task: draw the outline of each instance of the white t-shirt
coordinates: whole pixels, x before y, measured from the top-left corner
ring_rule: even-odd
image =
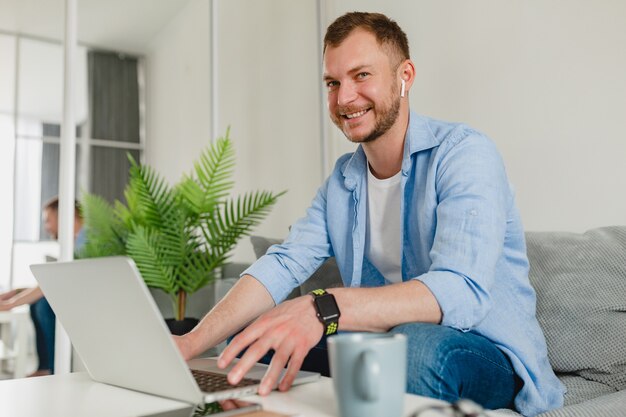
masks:
[[[402,282],[401,249],[401,212],[400,208],[401,200],[401,171],[387,179],[378,179],[372,174],[368,163],[368,202],[365,253],[368,259],[380,272],[387,280],[393,283]]]

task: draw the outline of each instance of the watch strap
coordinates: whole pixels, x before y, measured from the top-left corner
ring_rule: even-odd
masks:
[[[314,297],[314,306],[315,306],[318,318],[324,327],[324,335],[328,336],[337,333],[338,329],[338,322],[340,315],[340,313],[334,296],[323,289],[316,289],[309,292]],[[333,311],[322,311],[321,302],[320,304],[321,298],[327,298],[333,300],[329,303],[325,303],[326,307],[331,306]]]

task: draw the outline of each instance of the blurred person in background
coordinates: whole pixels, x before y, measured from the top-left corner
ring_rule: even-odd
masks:
[[[55,328],[55,315],[39,286],[31,288],[19,288],[0,294],[0,311],[5,311],[26,304],[30,305],[31,317],[35,328],[36,346],[39,362],[37,370],[28,376],[41,376],[54,374]],[[43,206],[43,218],[45,230],[54,240],[58,240],[58,210],[59,202],[58,197],[54,197]],[[79,250],[85,244],[85,231],[83,227],[83,221],[78,203],[74,204],[74,227],[75,251]]]

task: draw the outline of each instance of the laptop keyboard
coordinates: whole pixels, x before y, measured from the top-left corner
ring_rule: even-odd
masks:
[[[192,374],[197,382],[201,390],[204,392],[210,393],[223,391],[235,388],[239,388],[258,384],[261,382],[257,379],[243,378],[237,385],[231,385],[227,380],[226,375],[214,373],[207,371],[191,369]]]

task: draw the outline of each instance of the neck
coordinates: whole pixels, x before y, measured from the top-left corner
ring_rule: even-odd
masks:
[[[404,147],[404,142],[408,126],[409,118],[408,108],[402,105],[398,118],[392,127],[383,135],[371,142],[363,143],[363,149],[367,157],[371,172],[376,178],[381,179],[390,178],[401,170]]]

